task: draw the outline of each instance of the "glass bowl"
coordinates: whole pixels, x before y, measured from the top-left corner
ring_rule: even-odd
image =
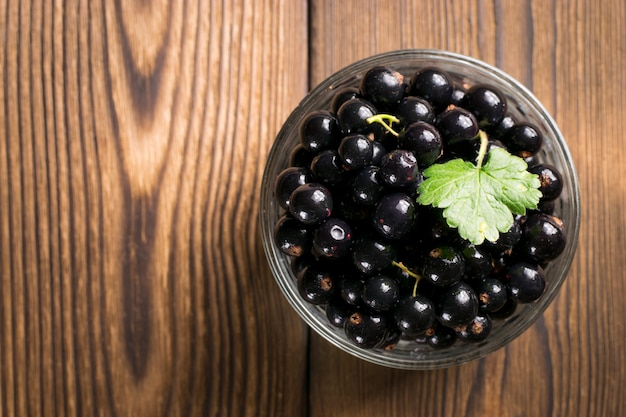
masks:
[[[533,324],[555,298],[570,268],[577,245],[580,221],[580,200],[578,179],[569,150],[559,129],[544,107],[530,91],[513,78],[497,68],[470,57],[444,51],[413,49],[380,54],[356,62],[330,76],[313,89],[292,112],[280,130],[270,151],[262,180],[261,190],[260,219],[263,245],[272,272],[279,287],[292,307],[310,327],[330,343],[359,358],[382,366],[405,369],[432,369],[453,366],[480,358],[502,347],[517,337]],[[346,338],[345,331],[330,324],[322,308],[308,303],[300,297],[290,263],[290,257],[282,253],[273,242],[273,228],[282,211],[273,194],[274,180],[280,172],[288,166],[290,153],[299,142],[299,122],[312,110],[329,109],[333,93],[340,88],[348,86],[358,87],[362,75],[373,66],[385,66],[393,68],[408,77],[421,67],[436,66],[446,71],[457,82],[470,84],[483,83],[495,86],[506,96],[509,114],[516,120],[526,120],[540,128],[544,137],[544,142],[539,154],[542,161],[556,167],[563,176],[563,190],[555,205],[554,214],[562,219],[568,240],[564,252],[545,267],[546,289],[540,300],[529,304],[519,304],[513,315],[504,320],[496,320],[488,338],[480,343],[469,343],[458,341],[449,348],[434,349],[427,345],[401,340],[393,350],[359,348]]]

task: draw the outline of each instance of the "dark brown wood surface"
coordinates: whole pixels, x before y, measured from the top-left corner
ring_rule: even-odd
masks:
[[[283,1],[19,1],[0,2],[0,407],[0,416],[438,416],[626,416],[626,271],[626,139],[624,135],[626,76],[626,4],[621,0],[413,1],[335,0]],[[281,124],[310,87],[352,61],[380,52],[404,48],[440,48],[470,55],[502,68],[529,87],[553,115],[566,138],[580,176],[582,219],[579,247],[572,270],[558,297],[541,319],[520,338],[486,358],[456,368],[424,372],[390,370],[354,359],[308,330],[278,292],[263,254],[257,219],[260,178],[270,146]]]

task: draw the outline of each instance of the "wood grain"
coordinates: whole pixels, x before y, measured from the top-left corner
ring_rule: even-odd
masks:
[[[311,341],[311,397],[318,400],[311,402],[311,416],[382,415],[485,416],[623,416],[626,406],[622,393],[626,377],[626,356],[621,346],[626,329],[619,315],[625,313],[624,257],[618,254],[624,249],[626,169],[619,162],[624,156],[624,143],[621,130],[626,82],[619,74],[626,64],[626,32],[623,25],[626,11],[623,3],[579,1],[573,3],[528,1],[462,2],[444,1],[400,2],[357,1],[337,2],[321,0],[312,2],[312,82],[316,83],[352,61],[380,52],[408,47],[445,49],[474,56],[503,69],[529,87],[554,116],[568,142],[581,179],[583,225],[576,261],[561,294],[541,319],[520,338],[487,358],[455,368],[428,372],[410,372],[385,369],[350,358],[315,335]],[[349,24],[358,16],[359,25]]]
[[[306,8],[304,3],[252,2],[169,2],[139,1],[2,2],[0,20],[3,43],[0,56],[0,125],[5,130],[0,148],[1,222],[0,414],[4,416],[299,415],[305,400],[307,338],[303,323],[287,313],[287,305],[277,293],[265,291],[273,283],[262,252],[256,218],[260,178],[268,148],[285,117],[306,91]],[[287,328],[274,326],[275,317],[281,317]]]
[[[626,6],[622,0],[518,1],[241,0],[231,1],[98,0],[0,1],[0,403],[0,416],[378,416],[382,415],[612,417],[626,415],[625,303],[626,237],[626,144],[623,133],[626,50]],[[551,308],[522,337],[487,358],[452,369],[423,372],[390,370],[359,361],[312,334],[278,293],[261,248],[257,219],[259,186],[266,155],[281,124],[308,89],[338,69],[374,53],[412,47],[439,48],[470,55],[502,68],[529,87],[552,113],[567,140],[580,176],[583,217],[579,247],[572,271]]]

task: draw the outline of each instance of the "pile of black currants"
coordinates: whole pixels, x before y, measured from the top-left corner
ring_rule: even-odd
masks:
[[[347,339],[364,349],[393,349],[401,339],[426,344],[438,349],[450,346],[457,340],[478,344],[489,336],[494,321],[511,317],[520,303],[533,303],[546,291],[545,266],[561,254],[567,242],[562,222],[553,211],[563,187],[562,177],[555,167],[541,161],[538,153],[544,140],[540,128],[524,120],[515,120],[508,110],[506,97],[491,85],[462,85],[439,67],[420,68],[406,76],[388,67],[374,67],[362,75],[360,85],[336,90],[329,108],[312,111],[301,121],[299,143],[290,156],[290,164],[275,178],[274,195],[283,211],[274,228],[274,244],[292,259],[291,266],[301,298],[323,309],[331,325],[344,329]],[[513,216],[510,228],[493,241],[486,240],[478,244],[461,237],[456,228],[449,225],[440,208],[417,203],[425,168],[456,159],[475,162],[485,144],[488,150],[501,148],[525,161],[528,172],[538,176],[541,195],[537,207]]]

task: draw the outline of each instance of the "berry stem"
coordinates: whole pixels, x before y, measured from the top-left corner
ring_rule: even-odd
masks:
[[[388,131],[393,135],[397,137],[400,135],[392,128],[390,124],[396,122],[394,123],[398,123],[401,121],[393,115],[389,114],[384,114],[380,113],[382,114],[377,114],[370,117],[366,119],[368,124],[375,123],[379,123]]]
[[[419,282],[422,278],[422,276],[412,271],[401,262],[393,261],[392,260],[392,265],[393,265],[399,268],[410,276],[416,279],[413,289],[413,297],[415,297],[417,293],[417,286]]]
[[[479,132],[480,142],[480,146],[476,164],[477,168],[481,168],[483,163],[484,158],[487,152],[488,144],[488,139],[487,135],[484,131],[480,130]]]

